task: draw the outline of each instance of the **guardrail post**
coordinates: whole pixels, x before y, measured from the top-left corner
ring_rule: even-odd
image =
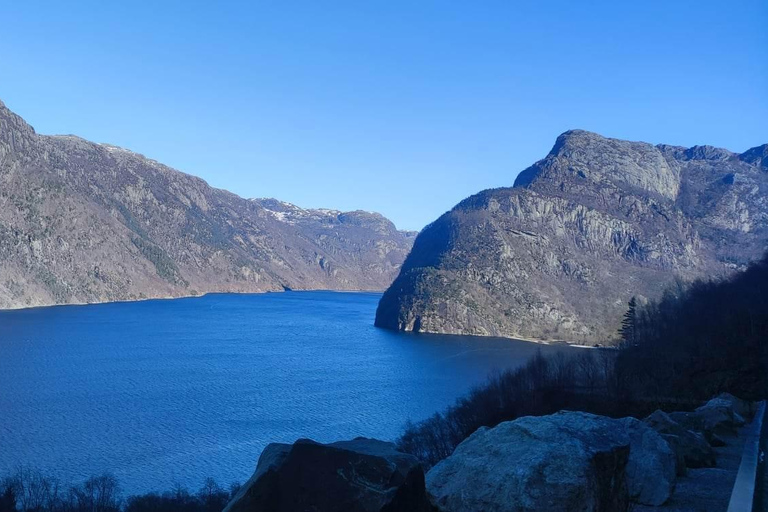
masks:
[[[764,464],[761,440],[766,412],[766,401],[761,401],[752,422],[747,428],[746,439],[741,461],[729,503],[728,512],[751,512],[754,508],[756,496],[757,480],[761,475],[761,471]]]

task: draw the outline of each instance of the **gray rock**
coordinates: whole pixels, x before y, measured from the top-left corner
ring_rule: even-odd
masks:
[[[562,412],[551,416],[522,418],[500,424],[492,429],[481,428],[460,444],[451,456],[437,464],[427,473],[427,491],[440,510],[448,512],[473,511],[534,511],[547,510],[570,511],[621,511],[627,509],[629,499],[625,472],[630,454],[630,439],[625,429],[614,420],[584,413]]]
[[[634,295],[658,300],[662,291],[678,277],[687,280],[728,276],[761,257],[768,239],[768,176],[763,167],[765,149],[756,148],[741,155],[706,146],[684,148],[612,139],[575,129],[560,136],[547,157],[520,173],[512,188],[488,189],[466,199],[421,232],[397,279],[382,297],[376,315],[376,325],[399,330],[593,343],[614,340],[628,301]]]
[[[695,410],[692,415],[697,418],[701,429],[708,438],[714,435],[729,435],[737,433],[737,429],[745,424],[745,420],[734,409],[733,402],[729,400],[721,398],[715,398]]]
[[[352,441],[321,444],[308,440],[300,440],[292,445],[270,444],[262,453],[255,473],[228,505],[223,512],[305,512],[426,512],[433,509],[426,496],[423,469],[415,457],[398,452],[393,444],[371,439],[359,438]]]
[[[643,421],[663,436],[677,456],[684,461],[686,467],[693,468],[714,467],[716,463],[715,454],[711,446],[703,435],[691,429],[676,421],[672,416],[681,417],[679,413],[668,414],[658,409]],[[678,465],[678,474],[684,474],[684,468]]]
[[[626,471],[629,494],[632,501],[646,505],[659,506],[665,503],[671,496],[675,489],[677,472],[678,458],[666,440],[658,433],[648,425],[634,418],[625,418],[617,421],[622,423],[630,438],[630,454]]]
[[[734,410],[732,401],[726,399],[714,398],[702,406],[691,412],[673,412],[669,414],[670,418],[679,423],[688,429],[701,433],[710,444],[717,446],[722,441],[721,437],[736,434],[738,428],[745,424],[745,420]]]
[[[729,393],[722,393],[714,398],[729,404],[733,411],[745,420],[751,420],[755,413],[756,409],[756,405],[752,402],[745,400],[743,400]]]

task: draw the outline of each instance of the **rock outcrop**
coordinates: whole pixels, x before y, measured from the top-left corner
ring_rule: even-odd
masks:
[[[398,452],[394,444],[364,438],[328,444],[299,439],[294,445],[270,444],[262,453],[255,473],[228,505],[224,512],[289,511],[393,511],[486,512],[555,510],[562,511],[627,511],[631,504],[654,507],[663,505],[673,498],[678,476],[685,473],[685,468],[715,467],[715,454],[703,434],[678,423],[667,413],[656,411],[643,421],[628,417],[615,419],[582,412],[562,411],[547,416],[529,416],[502,423],[493,428],[481,427],[456,447],[452,455],[438,463],[425,476],[421,465],[413,456]],[[706,420],[715,412],[729,417],[729,428],[735,429],[742,425],[737,409],[752,410],[751,404],[730,395],[720,395],[684,417],[672,412],[702,429],[711,428]]]
[[[300,440],[292,445],[270,443],[262,454],[255,473],[228,505],[223,512],[304,512],[309,510],[319,512],[426,512],[433,509],[426,497],[423,468],[413,456],[398,452],[393,444],[371,439],[359,438],[351,441],[321,444],[308,440]]]
[[[427,474],[427,490],[436,506],[442,511],[451,512],[483,510],[487,512],[513,510],[523,511],[560,510],[620,511],[627,509],[629,498],[625,473],[630,454],[630,440],[623,428],[617,428],[614,420],[589,414],[569,412],[540,417],[526,417],[500,424],[492,429],[480,428],[458,446],[452,455],[435,466]]]
[[[593,343],[614,340],[630,297],[657,298],[674,279],[717,278],[741,269],[761,256],[768,245],[768,170],[765,157],[768,145],[739,154],[707,146],[688,148],[622,141],[575,129],[560,136],[550,154],[520,174],[513,187],[483,191],[463,201],[420,233],[396,280],[381,299],[376,317],[376,326],[409,331],[497,336]]]
[[[254,292],[296,289],[383,290],[392,282],[409,250],[416,234],[400,231],[381,215],[360,211],[306,210],[274,200],[247,200],[125,149],[90,142],[74,136],[47,136],[37,134],[31,126],[0,103],[0,308],[192,295],[210,292]]]

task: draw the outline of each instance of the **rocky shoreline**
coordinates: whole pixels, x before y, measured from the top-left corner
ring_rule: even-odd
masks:
[[[722,452],[732,457],[738,449],[738,431],[750,420],[755,410],[754,404],[723,393],[691,412],[655,412],[642,421],[634,418],[610,418],[582,412],[564,411],[545,416],[529,416],[479,429],[456,448],[453,454],[426,472],[416,457],[398,451],[394,444],[365,438],[326,444],[301,439],[293,444],[269,444],[261,455],[255,472],[223,512],[300,511],[420,512],[527,511],[553,510],[572,511],[681,510],[676,503],[691,503],[695,479],[712,477]],[[703,499],[704,507],[713,504],[711,495]],[[728,501],[729,493],[715,502]]]

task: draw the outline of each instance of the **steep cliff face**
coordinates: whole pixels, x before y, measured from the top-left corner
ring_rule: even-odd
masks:
[[[390,284],[412,244],[415,233],[401,232],[379,214],[305,210],[273,200],[246,200],[231,193],[208,186],[203,180],[177,171],[142,156],[117,147],[89,142],[74,136],[45,136],[36,134],[32,127],[0,103],[0,308],[189,295],[210,292],[253,292],[290,289],[381,290]],[[276,203],[305,215],[295,221],[277,214]]]
[[[762,255],[768,244],[768,171],[765,145],[740,154],[706,146],[685,148],[608,139],[593,133],[575,130],[562,134],[547,157],[520,173],[513,187],[483,191],[465,200],[421,232],[397,279],[381,298],[375,325],[394,329],[580,342],[604,342],[614,338],[628,300],[634,295],[656,298],[676,278],[718,277],[734,271]]]

